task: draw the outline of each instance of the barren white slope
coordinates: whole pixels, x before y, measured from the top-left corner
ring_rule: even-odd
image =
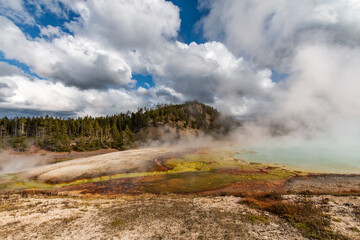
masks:
[[[154,160],[160,157],[163,157],[176,152],[174,149],[166,148],[145,148],[143,149],[139,149],[123,151],[101,155],[76,159],[55,164],[38,167],[29,170],[22,173],[22,176],[28,179],[35,179],[44,182],[66,182],[75,180],[81,178],[87,178],[121,173],[138,172],[143,172],[154,166]]]

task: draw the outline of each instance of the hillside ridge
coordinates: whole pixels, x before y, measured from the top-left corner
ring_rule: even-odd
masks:
[[[231,127],[236,121],[230,117],[225,118],[221,116],[220,112],[212,107],[196,101],[193,101],[182,104],[160,104],[155,108],[151,109],[145,108],[140,108],[135,112],[129,112],[117,114],[111,116],[93,117],[89,116],[65,119],[57,117],[17,117],[10,119],[6,117],[0,119],[0,149],[13,149],[16,151],[26,151],[29,147],[34,146],[47,150],[60,152],[77,151],[89,151],[112,148],[122,150],[136,147],[140,145],[154,141],[159,142],[171,142],[186,138],[192,138],[208,134],[212,135],[214,134],[223,135],[227,133]]]

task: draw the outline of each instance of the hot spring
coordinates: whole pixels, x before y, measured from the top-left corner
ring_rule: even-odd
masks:
[[[297,170],[322,173],[344,173],[348,174],[352,173],[356,174],[360,174],[360,144],[316,144],[309,142],[310,143],[292,144],[263,144],[259,146],[254,146],[246,148],[246,151],[241,152],[238,157],[249,162],[266,163],[273,163],[286,166]]]

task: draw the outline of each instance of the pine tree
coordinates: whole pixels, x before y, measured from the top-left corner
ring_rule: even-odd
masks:
[[[124,132],[123,141],[123,145],[124,143],[125,147],[131,147],[135,141],[135,139],[134,134],[133,134],[127,124]]]
[[[115,123],[114,122],[111,128],[112,140],[112,147],[117,148],[121,148],[123,144],[121,134],[119,132]]]
[[[98,137],[102,135],[101,131],[103,130],[101,128],[98,121],[95,121],[95,126],[94,127],[95,133],[95,137]]]

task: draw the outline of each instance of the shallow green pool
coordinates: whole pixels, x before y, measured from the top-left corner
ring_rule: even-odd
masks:
[[[360,174],[360,147],[348,146],[313,146],[304,144],[300,146],[265,146],[248,148],[247,150],[255,152],[254,153],[244,152],[240,153],[237,157],[247,161],[263,163],[274,163],[291,167],[297,170],[301,170],[315,172],[338,173],[355,173]]]

